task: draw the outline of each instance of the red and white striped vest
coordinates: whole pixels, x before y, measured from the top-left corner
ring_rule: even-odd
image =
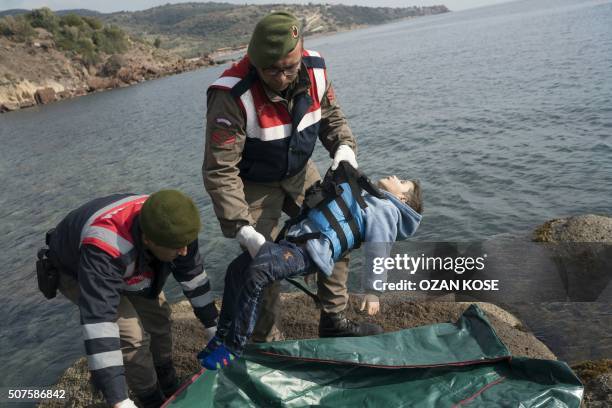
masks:
[[[224,72],[209,88],[228,90],[235,96],[245,115],[247,140],[244,147],[242,160],[239,166],[243,178],[254,181],[277,181],[296,174],[305,166],[313,151],[318,135],[321,116],[321,102],[327,88],[327,78],[324,60],[316,51],[304,50],[302,60],[307,70],[311,85],[307,93],[300,94],[295,97],[293,113],[290,113],[282,102],[272,102],[265,93],[262,83],[247,56]]]
[[[131,232],[135,217],[140,213],[142,206],[149,195],[135,195],[123,198],[104,207],[94,213],[86,222],[81,232],[81,244],[94,245],[115,258],[119,258],[120,262],[125,266],[124,283],[124,290],[133,291],[140,291],[150,286],[153,278],[153,272],[150,268],[136,270],[137,252],[134,246],[134,238]]]

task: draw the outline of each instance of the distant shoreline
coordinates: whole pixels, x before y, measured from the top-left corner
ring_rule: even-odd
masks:
[[[111,75],[102,76],[97,73],[92,75],[75,57],[69,59],[49,42],[48,33],[43,30],[38,30],[38,37],[29,44],[23,43],[15,43],[0,36],[0,60],[14,56],[16,61],[21,61],[24,67],[39,67],[38,72],[32,72],[31,77],[36,77],[40,80],[33,81],[23,77],[18,81],[8,79],[11,73],[4,74],[8,81],[2,78],[2,66],[0,66],[0,113],[10,112],[103,91],[126,87],[146,81],[158,79],[173,75],[223,64],[241,58],[237,54],[246,53],[247,45],[220,48],[203,57],[185,59],[170,55],[167,51],[160,50],[132,41],[132,47],[129,52],[116,57],[129,61]],[[361,24],[340,28],[333,31],[317,32],[305,36],[305,40],[319,38],[380,25],[391,24],[414,19],[422,16],[410,16],[379,24]],[[57,73],[45,68],[50,66],[57,66]],[[106,64],[115,56],[110,56]]]

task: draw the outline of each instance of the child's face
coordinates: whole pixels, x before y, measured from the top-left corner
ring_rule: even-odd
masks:
[[[411,180],[401,180],[397,178],[394,174],[393,176],[388,176],[379,180],[377,184],[381,188],[396,196],[399,199],[403,199],[403,195],[414,190],[415,186]]]

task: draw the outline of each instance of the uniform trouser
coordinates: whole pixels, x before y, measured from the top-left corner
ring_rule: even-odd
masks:
[[[118,318],[116,323],[119,327],[121,348],[126,374],[126,380],[129,388],[137,395],[144,395],[148,394],[157,388],[157,376],[155,368],[169,364],[172,360],[171,309],[162,291],[158,298],[151,299],[135,295],[121,295],[118,310]],[[71,275],[61,272],[59,282],[59,291],[72,302],[78,305],[80,293],[78,282]]]
[[[294,176],[279,182],[259,183],[244,181],[245,198],[250,208],[250,213],[256,224],[255,229],[263,235],[267,240],[274,241],[279,233],[279,221],[283,212],[290,216],[296,216],[302,204],[305,190],[320,179],[320,174],[313,162],[309,161],[303,170]],[[317,292],[322,304],[323,311],[330,313],[337,313],[345,310],[348,300],[347,282],[348,274],[348,256],[337,262],[330,278],[322,273],[318,273],[317,280]],[[264,290],[259,317],[253,333],[252,340],[258,342],[282,340],[282,336],[276,324],[279,318],[279,307],[280,281],[275,281]]]

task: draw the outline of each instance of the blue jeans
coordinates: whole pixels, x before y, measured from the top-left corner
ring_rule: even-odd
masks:
[[[217,331],[217,336],[223,340],[226,347],[236,355],[240,355],[253,331],[257,320],[261,293],[265,287],[275,281],[287,278],[306,275],[316,271],[315,266],[304,248],[284,240],[277,243],[267,242],[263,244],[255,258],[251,260],[250,254],[246,251],[234,260],[228,267],[226,273],[223,300]]]

